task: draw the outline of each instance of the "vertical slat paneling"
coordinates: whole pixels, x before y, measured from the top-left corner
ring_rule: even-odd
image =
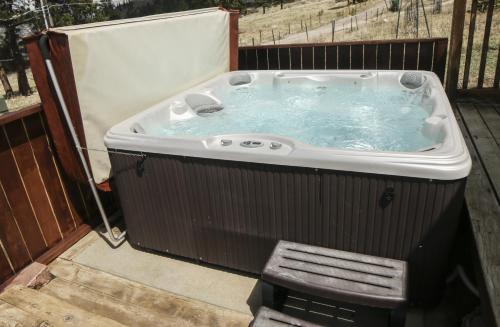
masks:
[[[396,70],[409,69],[430,70],[436,73],[442,82],[444,78],[447,50],[447,39],[441,38],[434,39],[423,39],[406,41],[388,40],[365,42],[349,42],[303,45],[281,45],[270,47],[260,46],[240,48],[240,58],[245,58],[247,69],[256,69],[260,66],[264,69],[276,67],[275,61],[275,51],[278,51],[279,69],[292,69],[296,70],[307,69],[363,69]],[[257,67],[257,53],[258,51],[262,60]]]
[[[431,71],[432,70],[433,48],[433,42],[420,42],[419,47],[418,69],[419,70]]]
[[[305,70],[309,70],[314,68],[313,57],[313,47],[303,47],[302,50],[302,69]]]
[[[290,68],[290,49],[286,47],[284,48],[278,48],[279,52],[279,61],[280,65],[279,69],[282,70],[289,70]]]
[[[206,262],[255,273],[260,272],[276,242],[280,239],[399,259],[409,260],[412,271],[411,292],[413,298],[425,299],[437,287],[456,228],[463,192],[460,188],[464,181],[430,181],[423,179],[323,170],[228,161],[170,156],[148,157],[142,178],[135,173],[136,159],[112,153],[111,158],[131,242],[147,248],[199,259]],[[425,270],[425,290],[418,287],[424,283],[419,276]],[[394,195],[392,200],[387,200],[386,192],[392,191]],[[445,195],[448,200],[440,200]]]
[[[269,65],[268,60],[267,53],[267,49],[265,48],[261,48],[257,49],[257,69],[260,70],[268,70]]]
[[[407,70],[416,70],[418,67],[418,52],[419,46],[418,42],[409,42],[405,44],[404,63],[404,69]]]
[[[364,53],[363,57],[364,59],[363,64],[363,68],[366,69],[377,69],[377,47],[379,47],[375,44],[366,44],[368,45],[364,45]]]
[[[377,48],[377,66],[376,68],[380,70],[386,70],[390,68],[391,50],[391,45],[389,44],[379,44]]]
[[[58,162],[53,156],[53,144],[46,133],[44,120],[40,106],[33,106],[17,111],[14,117],[12,115],[0,117],[0,161],[2,165],[0,172],[0,284],[9,276],[19,271],[34,260],[43,260],[57,254],[52,253],[49,257],[42,256],[55,244],[64,249],[75,241],[74,235],[84,235],[81,228],[83,222],[82,211],[82,199],[79,188],[74,179],[66,176],[58,166]],[[76,194],[70,194],[66,188],[76,190]],[[93,199],[88,206],[94,208]],[[5,270],[5,261],[8,265],[8,270]]]
[[[27,241],[27,244],[31,257],[36,257],[44,252],[47,247],[43,238],[41,230],[33,211],[23,182],[19,174],[15,159],[11,151],[11,149],[7,140],[4,127],[0,127],[0,161],[2,164],[2,169],[0,169],[0,180],[5,191],[7,200],[11,207],[14,216],[24,237]]]
[[[391,46],[391,50],[390,69],[393,70],[402,70],[404,66],[403,67],[404,61],[404,44],[402,43],[392,43]]]
[[[250,70],[256,70],[257,68],[257,50],[255,49],[249,49],[246,51],[247,63],[247,69]]]
[[[38,164],[35,160],[33,151],[25,130],[22,119],[16,121],[5,125],[5,130],[21,177],[28,202],[31,211],[34,216],[32,223],[38,224],[42,232],[47,246],[51,246],[62,238],[56,218],[42,178]]]
[[[238,62],[239,70],[246,70],[248,69],[247,58],[247,49],[240,49],[238,52]]]
[[[326,69],[337,69],[338,67],[338,47],[336,46],[327,46],[326,49]]]
[[[8,278],[14,274],[5,255],[0,246],[0,281],[6,280]]]
[[[302,65],[301,48],[299,47],[292,47],[290,50],[291,59],[290,57],[291,64],[291,69],[296,70],[300,70],[302,69]]]
[[[351,55],[350,51],[351,47],[350,45],[341,45],[339,46],[338,47],[338,69],[350,69],[350,63]]]
[[[31,258],[22,235],[21,234],[11,210],[10,205],[6,197],[5,188],[2,183],[0,190],[0,238],[13,266],[16,271],[20,269],[30,262],[31,262]]]
[[[352,45],[351,48],[351,64],[350,69],[363,69],[363,46],[362,44],[358,44],[356,45]]]
[[[40,115],[33,115],[23,119],[29,140],[36,158],[49,200],[52,207],[57,218],[57,221],[63,235],[75,230],[76,224],[69,206],[70,199],[68,199],[59,174],[57,170],[56,163],[53,157],[43,125],[42,118]]]
[[[272,70],[278,70],[279,68],[279,57],[278,48],[269,48],[268,51],[269,69]]]
[[[441,40],[437,41],[436,42],[434,46],[434,51],[433,66],[432,70],[440,79],[443,84],[444,82],[445,72],[446,66],[448,41],[446,38],[445,40]]]
[[[320,70],[325,69],[325,47],[323,46],[317,46],[319,47],[314,47],[314,69]]]

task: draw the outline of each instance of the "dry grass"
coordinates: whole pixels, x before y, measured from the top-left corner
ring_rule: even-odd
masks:
[[[333,1],[310,0],[304,0],[288,4],[288,8],[281,10],[277,7],[273,7],[270,13],[263,15],[261,11],[240,18],[240,44],[245,45],[251,45],[254,37],[255,44],[259,43],[259,30],[263,31],[263,43],[272,41],[271,28],[275,30],[275,35],[288,35],[288,24],[292,23],[292,34],[300,32],[300,20],[306,17],[317,15],[318,10],[334,3]],[[365,17],[363,13],[379,2],[370,0],[367,5],[357,5],[356,9],[358,16],[359,28],[351,32],[349,25],[342,31],[340,26],[336,25],[335,41],[369,40],[382,39],[395,39],[398,14],[386,11],[378,19],[374,18],[368,20],[367,24],[364,24]],[[433,0],[424,0],[426,9],[430,33],[431,37],[449,37],[451,26],[452,1],[443,3],[442,12],[438,14],[432,14],[430,9]],[[486,66],[484,87],[491,87],[493,83],[500,40],[500,8],[495,8]],[[474,44],[472,53],[469,83],[468,88],[475,87],[477,83],[486,16],[486,12],[477,12],[476,29],[474,36]],[[401,12],[399,38],[405,38],[428,37],[425,21],[421,11],[419,19],[419,34],[406,22],[404,12]],[[308,41],[303,35],[303,40],[298,42],[310,43],[319,42],[330,42],[332,37],[331,30],[323,28],[324,33],[318,33],[310,32]],[[470,12],[468,10],[465,23],[459,87],[462,84],[470,16]],[[331,14],[322,16],[323,25],[328,24],[331,19],[341,20],[342,15],[350,15],[345,9],[331,10]],[[316,25],[313,24],[314,28],[320,27],[316,18]],[[467,7],[470,8],[470,0]]]
[[[22,96],[18,94],[17,74],[13,73],[8,75],[8,78],[14,91],[17,95],[12,98],[6,100],[9,111],[15,111],[20,109],[40,102],[40,100],[30,68],[26,71],[28,78],[29,83],[34,92],[29,96]],[[1,95],[5,94],[3,88],[0,83],[0,90],[2,91]]]
[[[289,34],[288,32],[290,27],[290,34],[300,33],[305,31],[305,24],[311,30],[323,25],[328,24],[333,20],[348,16],[350,13],[354,14],[372,6],[374,3],[379,3],[384,0],[372,0],[359,4],[347,6],[347,1],[336,2],[331,0],[302,0],[283,5],[285,9],[281,10],[279,5],[266,9],[266,14],[262,14],[262,9],[248,15],[242,16],[239,23],[240,31],[240,41],[241,45],[252,45],[252,37],[256,44],[260,43],[260,31],[262,31],[262,43],[272,41],[272,30],[275,30],[275,38],[278,39],[278,34],[284,37]]]

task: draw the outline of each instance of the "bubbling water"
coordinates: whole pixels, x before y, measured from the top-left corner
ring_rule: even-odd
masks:
[[[196,117],[183,121],[170,122],[154,134],[182,136],[211,136],[229,134],[240,134],[255,133],[285,136],[314,146],[347,149],[381,151],[401,151],[408,152],[431,147],[438,142],[425,136],[422,132],[425,119],[429,117],[431,110],[430,101],[424,97],[421,91],[415,92],[403,90],[399,88],[379,87],[363,89],[355,86],[282,85],[274,87],[256,85],[214,90],[214,95],[222,101],[224,109],[202,117]]]

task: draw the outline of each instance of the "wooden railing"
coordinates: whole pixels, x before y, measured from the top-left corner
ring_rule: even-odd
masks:
[[[79,239],[91,229],[87,224],[94,209],[87,188],[69,179],[60,167],[58,160],[54,155],[52,141],[45,127],[45,120],[40,104],[0,116],[0,285],[33,261],[45,263],[49,261]]]
[[[473,0],[470,3],[470,13],[467,11],[468,1],[464,0],[455,0],[453,7],[453,13],[450,38],[450,51],[447,69],[447,92],[449,96],[453,98],[457,93],[469,94],[498,94],[500,86],[500,49],[491,52],[493,43],[498,42],[491,39],[494,19],[495,0],[488,0],[483,34],[477,32],[478,28],[481,23],[476,19],[478,15],[478,0]],[[468,28],[467,38],[465,41],[465,17],[470,14]],[[487,66],[488,56],[495,68],[487,72]],[[479,40],[481,49],[480,53],[474,49],[475,40]],[[463,54],[463,42],[466,41],[465,50]],[[485,78],[489,80],[488,85],[485,85]],[[460,74],[463,69],[463,76],[460,81]],[[466,60],[461,60],[464,53]],[[478,65],[472,62],[480,63]]]
[[[435,72],[443,83],[444,79],[447,51],[447,38],[432,38],[430,39],[395,40],[369,41],[361,41],[330,43],[256,46],[240,47],[239,52],[239,70],[278,70],[296,69],[300,70],[313,69],[362,69],[399,70],[403,69],[412,70],[425,70]]]

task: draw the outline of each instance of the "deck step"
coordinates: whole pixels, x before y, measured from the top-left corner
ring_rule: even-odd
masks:
[[[165,314],[153,311],[127,302],[123,302],[114,297],[89,288],[76,283],[69,282],[62,279],[56,278],[39,290],[41,292],[51,296],[70,304],[85,310],[113,320],[128,326],[173,326],[178,323],[178,319],[173,318]]]
[[[253,322],[252,321],[251,327],[283,327],[290,326],[313,327],[321,327],[319,325],[299,319],[290,316],[274,310],[270,309],[266,307],[261,307],[258,312]]]
[[[406,302],[407,263],[403,261],[320,247],[284,241],[280,241],[276,246],[262,273],[262,279],[266,282],[299,292],[338,301],[378,308],[396,309]]]
[[[122,327],[123,325],[115,321],[77,307],[66,302],[35,290],[20,286],[13,286],[0,294],[0,300],[9,304],[42,320],[47,322],[48,326],[75,326],[98,327],[102,326],[113,327]]]
[[[49,322],[35,316],[12,305],[8,303],[4,302],[0,300],[0,327],[13,327],[11,326],[20,327],[30,327],[34,326],[47,327],[53,326]]]
[[[251,316],[218,307],[161,290],[138,283],[62,259],[58,259],[49,266],[49,271],[56,277],[57,283],[62,284],[62,280],[74,284],[78,287],[86,288],[90,292],[98,292],[103,299],[113,298],[114,303],[118,301],[124,305],[129,305],[142,308],[150,314],[175,319],[176,325],[195,326],[247,326],[251,320]],[[51,288],[50,283],[46,286]],[[78,299],[79,302],[85,299]]]

